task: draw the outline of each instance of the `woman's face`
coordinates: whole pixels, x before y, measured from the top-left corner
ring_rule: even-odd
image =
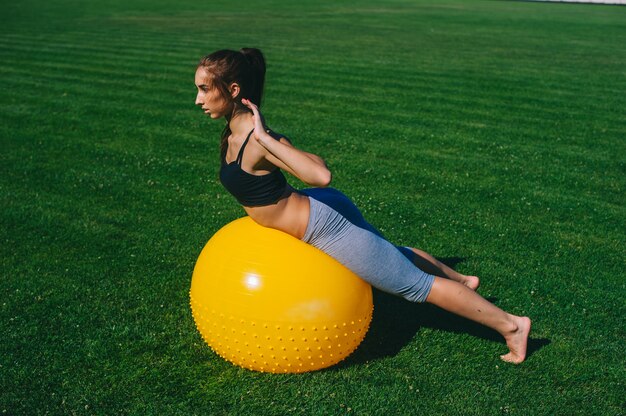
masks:
[[[205,113],[209,115],[212,119],[217,119],[232,113],[232,109],[233,103],[228,101],[223,98],[218,89],[211,86],[210,78],[207,72],[204,68],[200,67],[196,70],[195,77],[195,83],[198,91],[196,97],[195,104],[201,106]]]

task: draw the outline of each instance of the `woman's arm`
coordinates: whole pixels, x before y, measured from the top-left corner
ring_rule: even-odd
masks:
[[[294,147],[286,140],[281,139],[279,142],[269,135],[266,134],[257,140],[268,152],[266,159],[271,163],[287,171],[309,185],[323,187],[327,186],[331,183],[332,176],[324,161],[318,156],[310,153],[304,152]]]
[[[276,140],[266,132],[261,115],[256,106],[248,100],[242,98],[242,103],[253,111],[255,126],[253,136],[268,152],[266,159],[271,163],[282,169],[287,171],[309,185],[324,187],[330,184],[332,177],[331,173],[322,158],[314,154],[302,151],[293,147],[287,139]]]

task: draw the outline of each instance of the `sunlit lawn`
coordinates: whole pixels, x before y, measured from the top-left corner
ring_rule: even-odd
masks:
[[[616,415],[624,413],[624,251],[625,209],[626,7],[494,1],[375,1],[269,2],[120,1],[90,2],[28,0],[0,5],[0,200],[1,276],[0,411],[4,414],[162,414],[260,415],[311,414]],[[219,48],[261,47],[269,63],[264,110],[269,125],[289,136],[297,146],[324,156],[333,171],[334,181],[392,241],[423,248],[463,272],[482,276],[481,294],[505,309],[534,319],[530,356],[520,367],[504,364],[497,357],[507,349],[496,334],[432,308],[376,294],[375,318],[367,339],[351,357],[334,368],[302,375],[273,375],[245,371],[222,360],[205,345],[195,328],[187,301],[193,265],[205,242],[222,226],[244,213],[217,181],[219,122],[212,122],[193,106],[195,64],[202,55]]]

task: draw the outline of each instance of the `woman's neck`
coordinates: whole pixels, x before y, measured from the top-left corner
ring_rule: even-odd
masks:
[[[228,123],[233,136],[247,136],[250,131],[254,126],[253,118],[251,113],[246,112],[242,112],[235,115],[230,119]]]

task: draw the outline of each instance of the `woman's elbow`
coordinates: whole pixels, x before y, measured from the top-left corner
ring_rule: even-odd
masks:
[[[324,169],[315,172],[315,174],[311,176],[307,179],[303,180],[307,185],[315,187],[328,187],[332,179],[332,174],[328,169]]]
[[[332,180],[332,174],[330,170],[326,169],[325,169],[320,173],[316,186],[323,187],[328,187],[330,184]]]

